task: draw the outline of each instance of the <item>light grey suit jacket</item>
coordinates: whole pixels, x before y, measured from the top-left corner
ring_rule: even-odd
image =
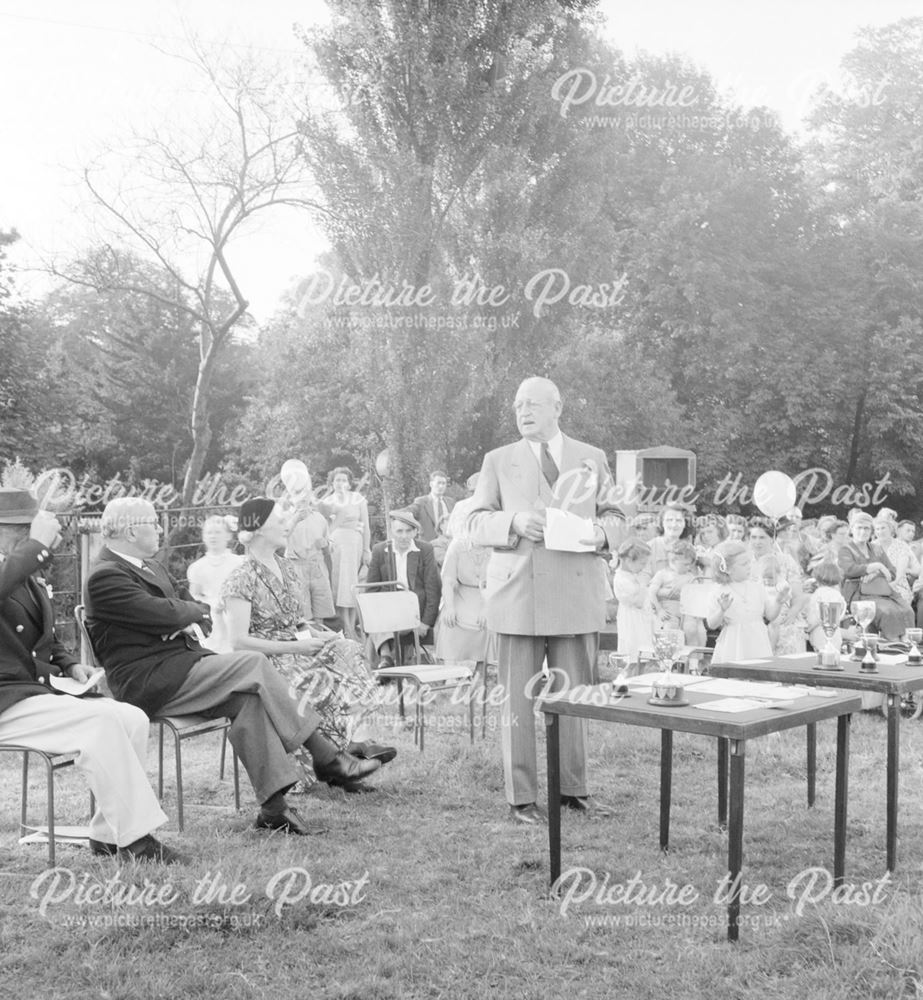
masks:
[[[614,551],[623,536],[623,520],[604,516],[615,508],[612,476],[604,453],[599,448],[564,436],[561,467],[554,491],[548,486],[534,453],[525,439],[486,454],[467,523],[475,543],[494,548],[486,571],[487,625],[494,632],[513,635],[573,635],[599,631],[605,625],[605,561],[595,554],[551,550],[512,533],[513,516],[518,512],[557,507],[594,520],[605,532],[610,550]]]

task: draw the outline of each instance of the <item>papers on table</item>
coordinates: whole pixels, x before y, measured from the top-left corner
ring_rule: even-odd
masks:
[[[906,664],[908,661],[908,654],[894,654],[878,653],[878,662],[882,665],[893,665]]]
[[[626,681],[628,687],[632,690],[643,692],[651,692],[654,680],[661,675],[659,673],[648,673],[629,678]],[[686,689],[706,682],[708,678],[703,676],[699,676],[678,673],[675,675]]]
[[[712,701],[694,704],[693,708],[709,711],[729,713],[739,713],[757,710],[761,710],[771,707],[772,703],[765,700],[746,698],[725,697]]]
[[[772,661],[765,659],[745,659],[743,660],[737,660],[731,661],[736,665],[763,665]]]
[[[809,660],[813,660],[816,658],[816,654],[804,652],[783,654],[777,657],[778,659],[789,660],[800,660],[804,659]],[[737,662],[757,662],[755,661],[734,661]],[[757,661],[760,662],[767,662],[765,661]]]
[[[805,696],[807,689],[789,685],[724,678],[706,678],[704,683],[696,690],[700,692],[734,698],[759,698],[777,700],[793,700]]]
[[[581,544],[594,538],[594,526],[592,520],[557,508],[546,508],[546,522],[544,528],[544,541],[545,547],[552,550],[582,552],[595,552],[595,544]]]

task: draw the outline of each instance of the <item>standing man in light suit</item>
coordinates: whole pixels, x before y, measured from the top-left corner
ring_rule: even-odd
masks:
[[[499,638],[499,681],[506,694],[501,715],[502,750],[506,792],[512,820],[528,825],[547,821],[537,804],[537,772],[532,695],[546,657],[554,688],[595,683],[599,630],[605,625],[605,563],[595,553],[552,550],[543,544],[547,508],[557,507],[594,521],[593,539],[585,539],[598,550],[615,550],[621,536],[620,519],[600,519],[612,507],[613,483],[605,455],[600,449],[564,436],[557,425],[562,408],[558,387],[545,378],[528,378],[519,386],[513,406],[522,440],[486,454],[468,522],[474,543],[494,548],[487,569],[487,625]],[[611,811],[588,799],[586,777],[586,721],[563,717],[560,721],[562,806],[606,816]]]

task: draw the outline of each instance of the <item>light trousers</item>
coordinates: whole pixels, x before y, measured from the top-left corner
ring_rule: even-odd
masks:
[[[0,716],[0,742],[17,744],[49,752],[78,752],[74,767],[84,774],[96,800],[97,809],[90,823],[90,838],[124,847],[155,829],[167,821],[148,780],[145,769],[150,722],[144,712],[134,706],[107,698],[80,699],[65,695],[48,694],[27,697],[6,709]]]
[[[501,704],[501,747],[507,800],[512,806],[538,802],[538,791],[533,696],[542,690],[541,671],[546,658],[551,678],[550,691],[595,683],[599,633],[587,633],[573,636],[552,636],[498,635],[498,678],[504,694]],[[559,723],[560,733],[561,795],[587,796],[586,765],[586,720],[562,716]]]

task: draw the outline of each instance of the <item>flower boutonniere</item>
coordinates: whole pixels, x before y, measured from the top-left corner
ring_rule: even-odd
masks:
[[[582,461],[581,465],[585,478],[586,486],[587,490],[595,494],[598,489],[599,481],[598,465],[593,459],[586,459]]]

